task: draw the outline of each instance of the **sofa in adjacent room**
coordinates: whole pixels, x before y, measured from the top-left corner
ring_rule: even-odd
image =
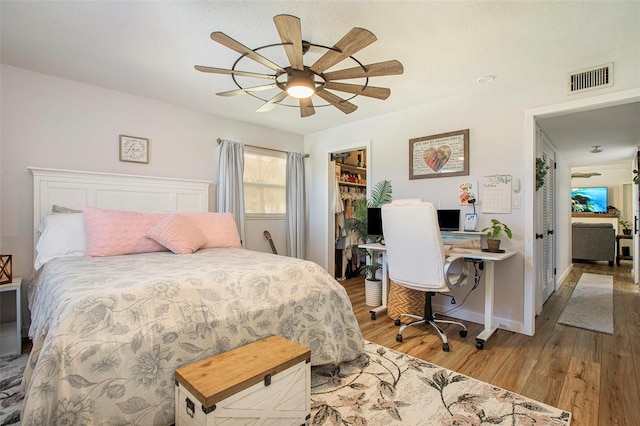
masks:
[[[612,266],[615,258],[615,241],[616,231],[611,223],[586,223],[576,222],[572,224],[572,260],[602,261],[608,261],[610,266]]]

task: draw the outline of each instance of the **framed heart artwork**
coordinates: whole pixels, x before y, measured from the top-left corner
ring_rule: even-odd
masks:
[[[409,179],[419,179],[440,177],[464,176],[469,175],[469,129],[429,136],[411,139],[409,141]]]

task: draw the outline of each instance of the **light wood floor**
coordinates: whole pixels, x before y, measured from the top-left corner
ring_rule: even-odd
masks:
[[[421,327],[412,327],[403,333],[403,343],[396,343],[397,328],[392,319],[380,314],[376,320],[370,320],[369,307],[364,304],[364,283],[362,278],[354,278],[342,282],[350,297],[365,339],[563,409],[573,413],[572,425],[640,425],[640,294],[630,275],[630,261],[611,267],[604,262],[595,264],[574,264],[574,268],[559,290],[552,294],[544,306],[543,312],[536,320],[536,334],[531,337],[499,329],[486,343],[483,351],[475,348],[475,337],[482,329],[482,325],[466,322],[470,332],[466,338],[460,338],[456,326],[445,326],[451,348],[451,352],[443,352],[441,342],[434,330]],[[557,321],[583,271],[614,276],[614,336],[558,324]]]

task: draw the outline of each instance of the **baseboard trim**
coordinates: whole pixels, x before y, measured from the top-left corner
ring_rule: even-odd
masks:
[[[498,324],[498,328],[501,329],[526,335],[531,335],[526,332],[525,323],[506,319],[494,316],[494,323]],[[473,322],[479,324],[484,324],[484,312],[482,313],[461,309],[453,313],[447,315],[447,316],[466,321]],[[433,303],[432,305],[437,317],[438,312],[444,312],[448,309],[452,309],[448,306]]]

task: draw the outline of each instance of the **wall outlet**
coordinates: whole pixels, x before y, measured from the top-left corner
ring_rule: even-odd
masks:
[[[512,207],[515,209],[519,209],[520,207],[520,197],[518,196],[514,196],[512,199]]]

